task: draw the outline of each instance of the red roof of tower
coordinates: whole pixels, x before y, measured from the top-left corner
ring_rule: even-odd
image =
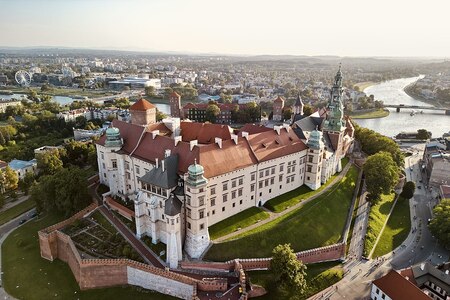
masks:
[[[149,109],[155,108],[155,105],[151,104],[151,103],[144,99],[140,99],[131,106],[130,106],[129,110],[140,111],[145,111]]]

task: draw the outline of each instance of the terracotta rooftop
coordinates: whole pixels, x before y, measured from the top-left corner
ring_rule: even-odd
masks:
[[[129,110],[140,111],[145,111],[149,109],[155,108],[155,106],[146,100],[144,99],[140,99],[132,105],[130,106]]]
[[[183,141],[188,142],[194,140],[198,140],[198,144],[207,144],[214,143],[217,136],[223,140],[227,140],[231,139],[231,134],[232,130],[228,125],[214,124],[208,123],[186,122],[181,122],[181,135]]]
[[[274,129],[266,127],[262,125],[254,124],[248,124],[250,123],[246,124],[239,130],[239,136],[242,136],[242,132],[246,132],[250,135],[252,134],[264,132],[268,131],[272,131]]]
[[[418,287],[394,270],[392,270],[384,276],[380,278],[373,281],[373,284],[377,286],[381,291],[394,300],[430,300],[430,298],[418,288]]]

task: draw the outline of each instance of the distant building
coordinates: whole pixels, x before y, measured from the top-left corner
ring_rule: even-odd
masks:
[[[2,100],[0,97],[0,113],[4,113],[5,112],[7,107],[10,106],[14,106],[21,105],[21,101],[19,100],[14,99],[8,100]]]
[[[58,151],[58,150],[63,148],[63,146],[44,146],[34,149],[34,153],[36,158],[36,155],[45,153],[49,152],[53,152]]]
[[[423,162],[422,169],[425,173],[428,181],[429,186],[437,188],[441,185],[450,185],[450,153],[446,151],[446,145],[443,144],[437,141],[432,141],[426,144],[424,153],[423,158]]]
[[[37,160],[35,159],[29,160],[31,161],[26,161],[14,159],[8,164],[10,168],[14,170],[17,174],[19,178],[19,179],[23,179],[26,173],[27,172],[31,172],[34,174],[38,173],[37,172]]]
[[[102,128],[94,130],[74,129],[76,128],[73,129],[74,135],[74,140],[78,141],[82,141],[89,140],[95,137],[99,137],[106,131],[104,130],[106,129]]]
[[[183,118],[183,111],[181,105],[181,96],[177,93],[174,90],[169,96],[170,112],[172,117],[177,118]]]
[[[285,100],[281,97],[279,96],[274,100],[273,107],[273,118],[271,118],[275,121],[283,121],[283,114],[284,104]]]
[[[126,77],[128,78],[124,78],[121,80],[109,81],[108,85],[112,89],[118,90],[122,90],[125,86],[127,86],[132,89],[134,88],[136,89],[143,88],[151,86],[155,88],[156,89],[160,89],[161,87],[161,80],[159,79],[152,79],[133,77]]]
[[[189,103],[183,106],[183,117],[190,120],[197,122],[206,122],[206,111],[209,104],[207,103]],[[219,103],[216,103],[220,110],[220,112],[216,119],[215,123],[222,124],[232,124],[232,112],[235,108],[237,104],[240,110],[246,108],[246,104]]]

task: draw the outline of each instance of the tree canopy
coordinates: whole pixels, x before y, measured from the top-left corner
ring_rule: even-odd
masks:
[[[407,199],[413,198],[415,190],[416,187],[414,182],[410,181],[406,182],[402,189],[401,196]]]
[[[306,266],[302,262],[298,260],[290,245],[291,244],[282,244],[284,245],[279,245],[274,248],[272,254],[272,258],[270,268],[275,276],[277,282],[283,290],[294,289],[298,294],[303,294],[307,288],[306,283]]]
[[[434,216],[429,225],[430,230],[440,243],[443,246],[447,249],[450,249],[450,199],[445,199],[433,209]]]
[[[377,200],[381,194],[388,194],[396,184],[398,180],[398,176],[399,170],[392,157],[390,153],[382,151],[376,154],[369,156],[363,167],[364,173],[365,175],[367,191],[369,192],[373,200]]]

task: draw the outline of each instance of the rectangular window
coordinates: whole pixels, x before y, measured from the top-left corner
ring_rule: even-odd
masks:
[[[199,213],[199,218],[202,219],[204,218],[204,210],[200,210]]]
[[[138,174],[139,176],[140,172],[140,167],[138,166],[136,166],[136,174]]]
[[[242,205],[243,201],[241,199],[239,203],[241,204],[239,205]]]
[[[238,191],[238,196],[242,196],[243,192],[243,190],[241,187]]]
[[[265,171],[265,176],[268,176],[270,171],[271,170],[267,169]]]
[[[100,152],[101,156],[101,159],[104,160],[104,153],[102,152]]]
[[[255,191],[255,184],[251,184],[251,192]]]
[[[233,209],[234,208],[236,204],[234,202],[232,205]]]
[[[215,187],[216,186],[212,187],[211,188],[211,195],[215,195],[216,192]]]
[[[215,202],[216,198],[211,198],[210,204],[211,203],[210,205],[213,206],[215,206]]]
[[[112,164],[112,168],[115,169],[117,169],[117,161],[118,160],[115,159],[111,160]]]
[[[130,170],[130,167],[129,162],[125,162],[125,166],[126,170]]]
[[[102,163],[102,169],[106,169],[105,163]]]
[[[270,184],[273,185],[274,183],[274,178],[276,177],[272,177],[271,179],[270,177]]]
[[[239,185],[243,185],[243,178],[239,178]]]
[[[280,170],[280,172],[283,172],[284,170],[284,164],[280,164],[280,168],[279,166]]]
[[[279,182],[282,182],[283,180],[283,175],[279,175]]]
[[[232,183],[232,188],[235,188],[236,186],[236,180],[233,180]]]
[[[262,178],[264,176],[264,172],[262,171],[260,171],[259,177]]]
[[[224,212],[225,211],[225,207],[222,207],[222,212]]]
[[[212,210],[212,215],[215,215],[215,210]]]
[[[187,228],[190,229],[191,229],[191,223],[189,222],[187,222]]]
[[[236,191],[232,191],[231,195],[232,199],[236,198]]]
[[[204,196],[200,196],[199,199],[199,206],[203,206],[205,201],[204,199],[206,198]]]
[[[307,172],[311,172],[312,171],[312,167],[313,166],[309,165],[307,167]]]
[[[268,186],[269,184],[269,179],[265,179],[265,186]]]
[[[191,197],[190,196],[186,196],[186,201],[188,205],[191,205]]]
[[[251,181],[254,181],[256,179],[256,175],[254,171],[252,174],[251,172]]]
[[[190,217],[191,217],[191,209],[189,208],[187,208],[187,216]]]
[[[223,185],[223,191],[226,191],[228,188],[228,182],[224,182]]]
[[[308,157],[308,162],[311,163],[313,162],[313,157],[314,156],[310,155]]]
[[[131,176],[129,172],[126,172],[126,177],[127,179],[131,179]]]
[[[223,194],[223,202],[225,202],[229,199],[227,199],[227,194]]]
[[[261,189],[263,186],[263,181],[261,181],[263,180],[259,181],[259,188]]]
[[[271,170],[271,175],[275,174],[275,167],[272,167]]]
[[[205,226],[204,227],[204,223],[203,223],[201,224],[200,225],[200,230],[203,230]]]

